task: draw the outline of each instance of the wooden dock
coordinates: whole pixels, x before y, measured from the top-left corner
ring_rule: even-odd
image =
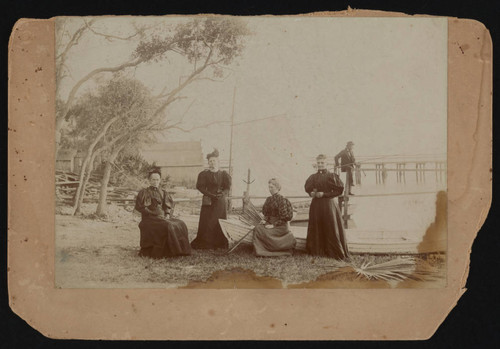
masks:
[[[373,172],[375,176],[375,180],[376,184],[385,184],[389,177],[390,173],[396,173],[396,183],[406,183],[408,174],[414,173],[416,183],[424,183],[432,177],[427,175],[428,174],[434,173],[434,179],[436,183],[446,183],[447,168],[447,164],[446,160],[415,160],[409,161],[405,160],[393,161],[386,161],[366,160],[356,165],[354,175],[356,179],[356,184],[361,184],[361,173]]]

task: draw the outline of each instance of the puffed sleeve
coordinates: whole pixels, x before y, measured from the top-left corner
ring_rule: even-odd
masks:
[[[275,222],[275,226],[279,226],[284,225],[293,218],[293,208],[289,200],[283,197],[280,197],[278,204],[279,214],[279,220]]]
[[[144,207],[145,209],[144,200],[144,189],[140,191],[139,191],[138,195],[137,195],[134,209],[142,213],[144,213]]]
[[[265,217],[265,219],[268,223],[269,222],[271,214],[271,208],[270,201],[271,197],[267,197],[262,209],[262,213]]]
[[[210,193],[207,189],[206,175],[206,171],[202,171],[198,176],[196,186],[197,190],[198,190],[203,194],[212,198],[214,198],[217,196],[212,193]]]
[[[314,191],[315,187],[315,181],[314,179],[315,175],[313,174],[306,180],[305,187],[305,191],[309,194]]]
[[[146,189],[142,189],[138,194],[136,198],[136,202],[134,208],[142,214],[152,214],[154,213],[150,210],[149,210],[147,206],[151,205],[151,200],[148,194]]]
[[[232,180],[231,176],[225,171],[223,171],[223,180],[222,187],[225,194],[229,194],[228,193],[231,187],[232,181]]]
[[[328,183],[328,191],[324,191],[324,197],[329,198],[336,197],[342,194],[344,187],[343,183],[338,175],[334,173],[329,173],[328,178],[327,185]]]

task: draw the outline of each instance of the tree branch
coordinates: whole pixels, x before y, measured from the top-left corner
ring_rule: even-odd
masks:
[[[63,52],[56,56],[56,60],[60,59],[65,57],[71,47],[77,45],[79,40],[88,26],[88,25],[85,21],[86,26],[81,27],[75,32],[66,46]],[[89,23],[93,23],[96,19],[92,19]]]
[[[175,95],[183,89],[190,83],[191,83],[196,76],[200,74],[209,66],[213,64],[218,64],[221,60],[216,62],[210,63],[209,62],[213,52],[211,49],[206,59],[204,65],[200,67],[191,73],[187,79],[176,88],[172,90],[165,96],[168,96],[167,100],[158,108],[154,115],[158,115],[164,111],[166,107],[174,101]]]
[[[207,77],[198,77],[192,80],[195,81],[199,81],[206,80],[214,82],[222,83],[223,82],[227,79],[227,75],[226,77],[222,79],[218,79]]]
[[[114,40],[113,39],[126,41],[131,39],[140,34],[139,30],[140,31],[144,31],[144,29],[138,29],[138,31],[134,34],[127,37],[121,37],[109,34],[105,34],[97,31],[90,26],[88,22],[84,19],[86,26],[92,33],[99,36],[103,36],[106,40],[110,41]]]
[[[190,128],[187,129],[179,126],[175,126],[178,124],[180,124],[180,122],[167,126],[166,126],[164,130],[171,129],[176,129],[186,133],[188,133],[196,129],[205,128],[209,126],[215,125],[218,124],[228,124],[231,122],[227,120],[218,120],[220,121],[216,121],[197,126]]]
[[[60,82],[62,78],[61,75],[66,61],[66,57],[70,49],[75,46],[78,45],[79,41],[83,35],[87,28],[83,26],[76,31],[75,32],[67,44],[64,50],[60,54],[56,56],[56,82]],[[93,23],[94,19],[90,21]]]
[[[70,106],[76,94],[76,93],[83,84],[96,75],[103,72],[115,72],[131,67],[136,66],[143,62],[144,60],[140,58],[137,58],[124,63],[114,67],[106,67],[94,69],[76,83],[71,90],[69,94],[66,102],[61,113],[61,117],[66,119],[67,114]]]

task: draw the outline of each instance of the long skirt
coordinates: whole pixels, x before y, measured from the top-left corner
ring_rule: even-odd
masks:
[[[292,254],[292,251],[296,244],[295,238],[289,230],[288,225],[279,226],[271,228],[266,228],[264,225],[260,224],[254,228],[253,244],[255,249],[255,254],[258,256],[288,256]]]
[[[348,258],[349,254],[345,237],[340,210],[334,199],[326,198],[314,198],[311,203],[309,214],[309,220],[306,245],[307,252],[312,255],[325,256],[341,260]]]
[[[156,258],[171,257],[191,254],[191,248],[189,242],[187,226],[184,222],[178,219],[170,219],[166,220],[158,217],[149,217],[139,222],[140,236],[140,245],[141,249],[138,255]]]
[[[228,240],[224,235],[220,226],[218,219],[227,219],[226,204],[226,197],[223,197],[217,200],[212,200],[212,204],[203,206],[201,208],[198,230],[196,238],[191,243],[191,247],[195,249],[207,249],[228,248]]]

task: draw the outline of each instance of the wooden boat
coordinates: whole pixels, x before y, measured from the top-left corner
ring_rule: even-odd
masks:
[[[423,245],[421,235],[417,232],[405,231],[371,231],[355,229],[346,229],[346,237],[349,249],[351,253],[382,254],[420,254],[446,251],[446,241],[427,242]],[[240,244],[252,244],[253,237],[252,233],[245,235],[255,227],[238,219],[219,219],[220,225],[224,234],[228,240],[230,248],[241,239],[244,238]],[[296,245],[295,249],[299,251],[306,251],[307,225],[295,225],[292,220],[290,229],[296,239]]]

